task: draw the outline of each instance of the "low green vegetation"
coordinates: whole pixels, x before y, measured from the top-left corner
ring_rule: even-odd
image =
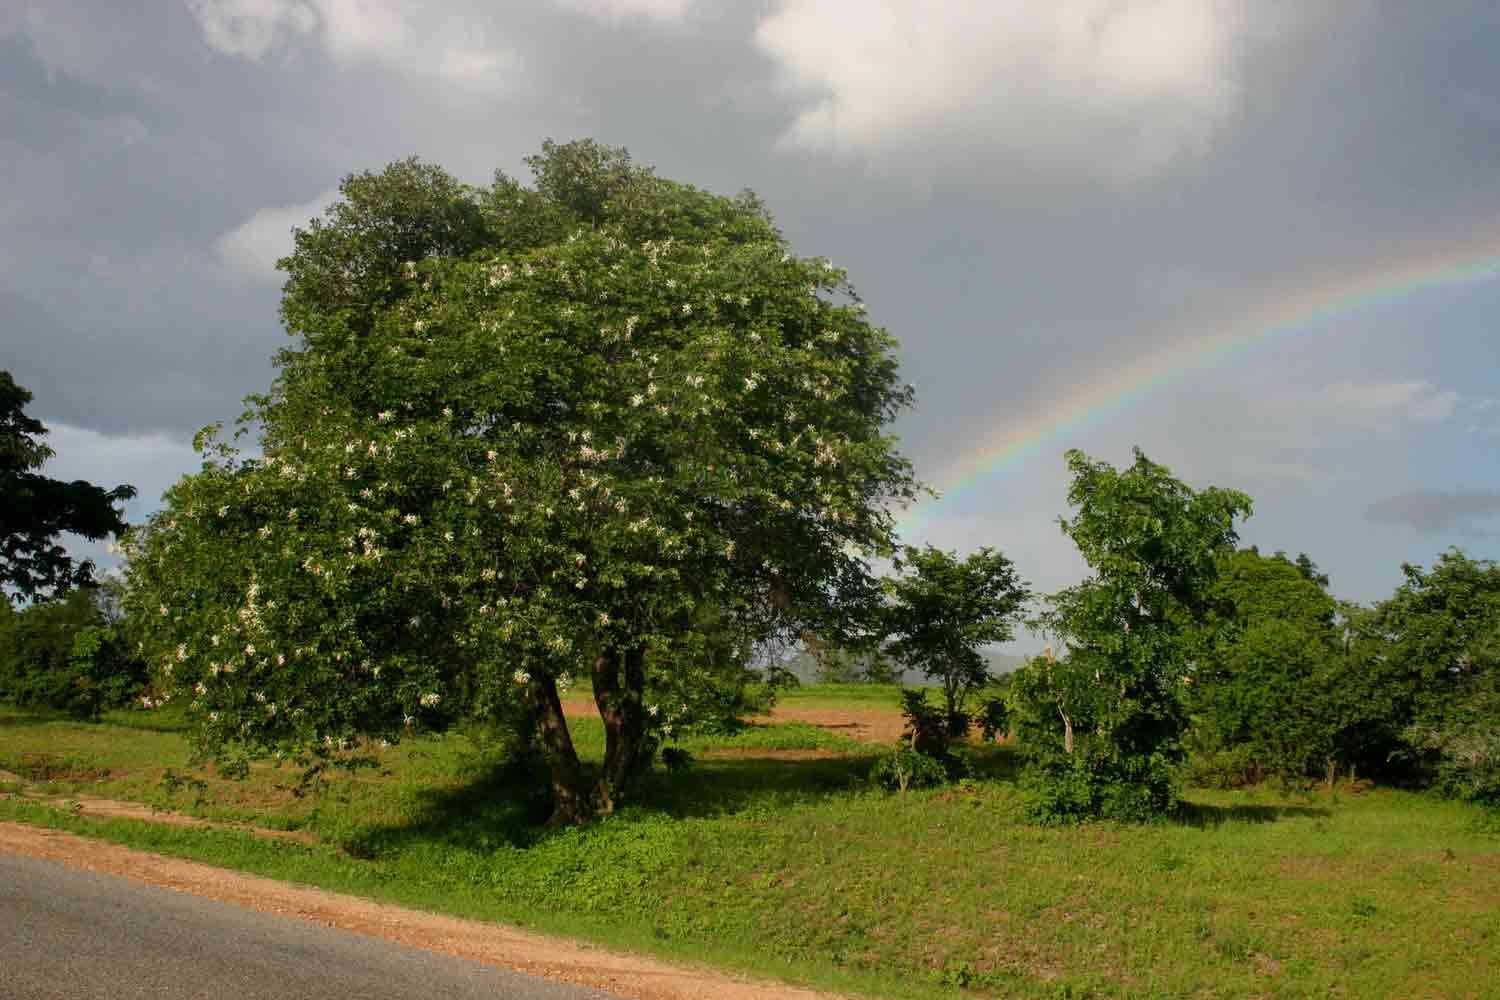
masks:
[[[754,194],[727,198],[660,177],[619,150],[588,141],[542,145],[529,186],[502,175],[478,189],[415,159],[345,178],[335,204],[294,234],[280,313],[290,336],[267,394],[251,397],[239,430],[258,437],[244,452],[209,426],[194,441],[205,462],[122,540],[123,574],[101,586],[57,544],[62,532],[120,537],[127,488],[55,483],[35,473],[49,455],[25,391],[0,375],[0,705],[0,814],[337,888],[886,995],[1467,995],[1494,979],[1500,868],[1493,808],[1500,803],[1500,565],[1452,549],[1369,608],[1337,601],[1313,561],[1235,548],[1252,500],[1236,490],[1186,484],[1138,451],[1124,468],[1069,451],[1071,512],[1058,522],[1089,568],[1078,585],[1036,596],[997,548],[962,554],[903,545],[897,514],[925,492],[890,426],[914,398],[897,373],[897,340],[869,320],[847,275],[826,259],[799,257]],[[99,819],[106,807],[105,797],[302,835],[273,843],[243,829]],[[1002,678],[986,646],[1011,640],[1022,621],[1057,645]],[[907,691],[891,683],[916,672],[934,687]]]
[[[1269,789],[1189,792],[1181,815],[1159,824],[1047,828],[1027,821],[1009,746],[970,744],[975,777],[931,790],[880,791],[867,778],[881,747],[855,743],[807,725],[763,725],[682,743],[697,759],[684,773],[650,772],[637,804],[583,827],[545,829],[546,797],[482,731],[419,738],[381,752],[378,769],[334,775],[318,794],[298,796],[296,771],[258,764],[242,782],[190,765],[179,719],[163,711],[106,713],[102,724],[0,711],[0,768],[24,779],[33,795],[0,801],[0,818],[58,827],[135,846],[405,904],[526,926],[876,996],[1300,996],[1313,994],[1479,996],[1495,975],[1500,921],[1500,827],[1475,805],[1387,789],[1284,795]],[[319,846],[264,840],[241,831],[178,828],[77,814],[66,803],[83,795],[126,798],[201,816],[313,833]],[[586,758],[603,754],[603,726],[579,719],[574,737]],[[834,692],[803,692],[832,708]]]

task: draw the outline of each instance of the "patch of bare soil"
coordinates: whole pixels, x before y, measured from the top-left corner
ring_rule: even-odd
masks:
[[[0,794],[0,799],[13,797],[42,803],[60,809],[68,809],[86,816],[105,818],[119,818],[149,822],[172,826],[240,830],[260,837],[298,842],[315,846],[321,843],[319,838],[308,832],[269,829],[248,824],[208,820],[175,812],[156,809],[146,804],[86,796],[50,796],[23,792],[15,795]]]
[[[891,743],[900,737],[904,726],[903,718],[898,708],[861,708],[776,706],[770,716],[755,720],[762,722],[801,722],[864,742]]]
[[[703,968],[673,965],[506,927],[416,911],[161,856],[56,831],[0,821],[0,850],[66,864],[80,869],[114,875],[262,911],[313,922],[537,976],[587,986],[639,1000],[774,1000],[839,1000],[836,996],[774,983],[752,981]]]
[[[0,782],[21,784],[20,792],[0,793],[0,799],[23,799],[48,805],[59,810],[71,810],[84,816],[98,816],[102,819],[137,820],[147,823],[161,823],[166,826],[195,826],[202,829],[232,829],[272,840],[288,840],[316,846],[322,842],[314,835],[301,831],[276,831],[247,823],[231,823],[220,820],[208,820],[151,807],[140,802],[122,802],[117,799],[104,799],[91,795],[44,795],[18,775],[0,770]]]
[[[830,749],[800,748],[719,747],[703,751],[697,757],[710,760],[761,760],[792,761],[841,758],[846,757],[847,753]]]
[[[901,734],[905,724],[900,710],[894,706],[887,708],[848,708],[832,707],[812,708],[777,705],[768,716],[757,717],[751,721],[764,724],[791,722],[802,722],[861,741],[881,743],[894,742]],[[597,709],[591,698],[575,695],[562,700],[564,714],[569,717],[597,716]],[[757,756],[763,756],[765,752],[757,752]]]

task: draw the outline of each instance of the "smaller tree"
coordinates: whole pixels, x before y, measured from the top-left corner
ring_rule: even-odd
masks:
[[[950,735],[956,738],[966,732],[971,722],[965,708],[970,695],[992,680],[981,647],[1013,639],[1015,625],[1031,595],[1025,582],[1019,579],[1011,560],[986,546],[963,560],[931,545],[921,549],[909,546],[894,563],[896,574],[886,581],[888,603],[883,612],[887,652],[894,660],[940,682]]]
[[[867,636],[853,637],[853,642],[825,638],[808,631],[801,637],[804,649],[800,659],[804,667],[811,667],[815,681],[821,684],[897,684],[902,670]]]
[[[10,587],[29,599],[89,583],[92,579],[93,564],[87,560],[76,565],[57,539],[65,531],[96,541],[109,536],[119,537],[126,526],[116,505],[136,495],[133,487],[124,484],[109,491],[83,481],[65,482],[48,478],[35,472],[55,453],[40,440],[48,432],[43,424],[23,412],[33,395],[15,382],[9,372],[0,370],[0,587]]]
[[[1375,648],[1368,657],[1390,695],[1391,723],[1401,726],[1401,736],[1418,774],[1446,792],[1468,798],[1500,800],[1500,629],[1500,563],[1470,558],[1456,548],[1443,553],[1430,569],[1404,564],[1405,582],[1374,610],[1366,624]]]
[[[1088,579],[1049,598],[1050,608],[1037,624],[1068,644],[1066,657],[1032,662],[1015,679],[1015,699],[1035,811],[1045,819],[1110,818],[1139,821],[1164,814],[1177,803],[1176,766],[1183,758],[1182,737],[1187,721],[1182,690],[1190,675],[1190,628],[1201,619],[1219,559],[1236,540],[1234,521],[1249,511],[1252,501],[1242,493],[1214,488],[1194,491],[1136,449],[1134,464],[1120,471],[1074,450],[1065,456],[1074,478],[1068,495],[1077,515],[1059,522],[1094,572]]]
[[[1294,562],[1280,552],[1267,558],[1252,547],[1224,555],[1208,594],[1204,613],[1189,631],[1193,667],[1186,701],[1193,716],[1193,745],[1198,775],[1220,785],[1254,782],[1269,774],[1292,780],[1331,772],[1338,762],[1340,730],[1345,719],[1346,661],[1336,630],[1337,601],[1325,590],[1327,579],[1304,553]]]
[[[15,610],[0,596],[0,701],[23,707],[59,709],[81,718],[97,718],[102,709],[122,706],[139,694],[146,680],[145,664],[130,652],[118,622],[111,616],[106,593],[97,588],[78,588],[65,595]]]

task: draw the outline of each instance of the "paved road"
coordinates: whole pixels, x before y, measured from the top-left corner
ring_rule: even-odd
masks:
[[[555,983],[342,931],[48,862],[0,853],[0,998],[10,1000],[73,1000],[147,998],[154,1000],[339,1000],[343,998],[414,1000],[609,1000],[604,993]]]

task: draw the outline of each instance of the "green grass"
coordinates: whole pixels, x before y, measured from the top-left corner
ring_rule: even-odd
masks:
[[[133,712],[98,726],[0,712],[0,770],[28,764],[54,793],[108,795],[315,832],[327,846],[272,843],[241,833],[95,820],[21,800],[0,801],[0,817],[56,826],[144,848],[410,905],[585,937],[605,943],[878,996],[1309,996],[1493,996],[1500,963],[1500,837],[1474,807],[1389,790],[1291,799],[1267,792],[1195,792],[1181,820],[1148,827],[1041,828],[1022,821],[1007,748],[977,751],[981,780],[932,792],[890,796],[864,787],[871,751],[807,726],[753,727],[734,737],[692,741],[699,762],[686,774],[652,776],[642,805],[580,830],[544,831],[534,824],[541,807],[493,752],[465,736],[418,740],[387,752],[382,773],[340,779],[313,801],[285,791],[292,775],[266,768],[239,784],[190,770],[171,724],[143,730],[122,724],[144,718]],[[159,779],[168,766],[206,784],[167,791]],[[585,753],[598,753],[598,724],[576,726]],[[754,754],[781,749],[836,751],[804,760]]]
[[[871,684],[810,684],[782,689],[778,692],[778,702],[785,705],[812,708],[835,707],[863,708],[868,707],[889,707],[895,710],[899,709],[901,687],[897,685]]]

